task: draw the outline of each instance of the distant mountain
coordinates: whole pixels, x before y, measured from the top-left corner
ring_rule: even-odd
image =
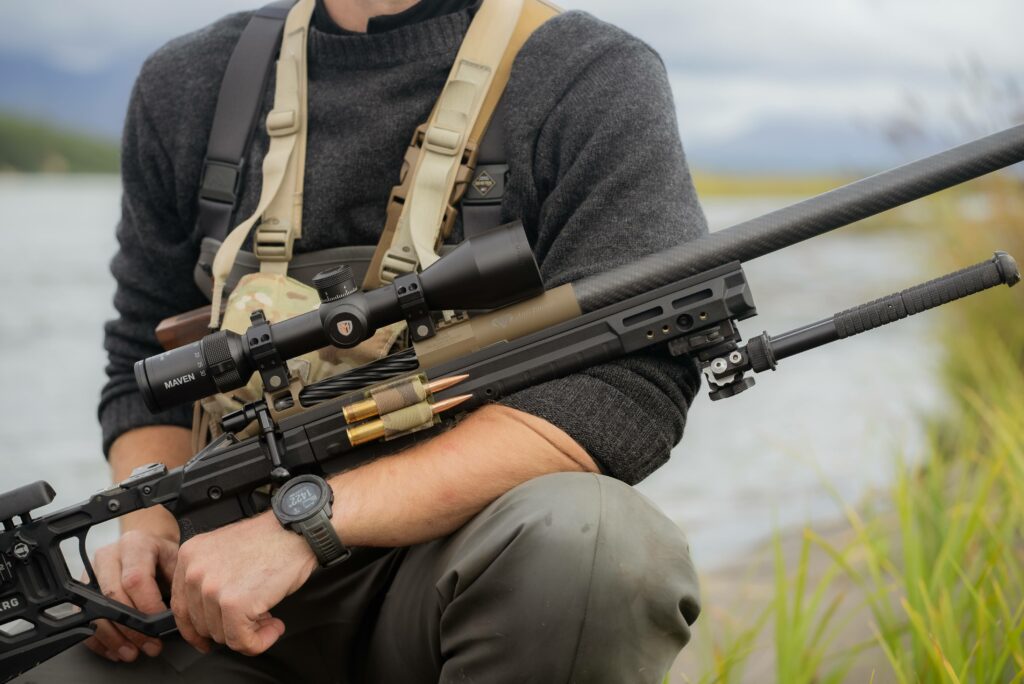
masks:
[[[63,70],[37,59],[6,54],[0,56],[0,110],[17,113],[23,116],[41,119],[71,129],[116,139],[120,138],[131,89],[145,56],[141,54],[131,58],[124,58],[108,67],[95,72],[79,73]]]
[[[717,173],[764,174],[855,174],[887,167],[931,151],[937,151],[942,145],[917,149],[893,148],[880,132],[855,122],[818,119],[763,119],[745,131],[728,139],[684,139],[690,163],[696,168]],[[113,65],[96,72],[78,73],[61,69],[41,60],[0,53],[0,111],[7,111],[57,124],[62,127],[110,138],[119,138],[132,85],[146,55],[125,56]]]
[[[816,119],[766,119],[759,122],[747,130],[726,140],[683,139],[690,165],[701,170],[719,173],[761,174],[766,173],[797,175],[820,174],[837,174],[857,176],[904,163],[941,150],[948,146],[938,141],[923,141],[897,147],[886,139],[881,129],[853,121],[835,121]]]
[[[112,139],[72,132],[21,117],[0,113],[0,171],[35,172],[43,171],[56,172],[116,173],[119,169],[117,145]]]

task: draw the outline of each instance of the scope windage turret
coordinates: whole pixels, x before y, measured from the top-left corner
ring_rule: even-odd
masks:
[[[147,407],[154,413],[210,396],[244,387],[257,369],[266,367],[268,334],[274,357],[284,361],[329,345],[349,348],[372,336],[377,329],[410,316],[410,291],[422,293],[419,303],[429,311],[495,309],[542,294],[544,285],[521,223],[515,222],[494,229],[466,241],[418,275],[402,276],[396,283],[364,293],[356,292],[322,302],[319,309],[275,324],[251,327],[244,335],[228,331],[215,332],[194,343],[136,362],[135,377]]]

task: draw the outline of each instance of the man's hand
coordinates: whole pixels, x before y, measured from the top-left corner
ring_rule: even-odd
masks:
[[[174,574],[178,545],[165,537],[140,530],[132,530],[122,535],[118,541],[97,551],[93,566],[101,591],[108,597],[149,614],[167,610],[158,583],[158,575],[167,582]],[[161,641],[106,620],[96,621],[96,632],[85,643],[90,650],[115,662],[122,661],[130,662],[136,659],[140,650],[153,658],[161,652]]]
[[[565,471],[599,471],[596,464],[581,446],[558,428],[537,417],[498,405],[489,405],[474,412],[455,427],[422,444],[333,477],[329,482],[336,494],[332,523],[347,546],[406,546],[450,534],[497,497],[521,483],[544,474]],[[268,650],[284,633],[285,623],[269,614],[272,608],[303,585],[318,565],[313,553],[302,536],[283,529],[270,512],[192,538],[179,549],[172,581],[171,609],[183,639],[204,653],[216,642],[249,656]],[[163,509],[153,508],[142,513],[173,519]],[[156,520],[135,518],[131,524],[160,525]],[[159,451],[168,453],[166,441]]]
[[[169,582],[173,576],[178,548],[178,529],[175,519],[161,506],[134,512],[121,518],[122,536],[118,541],[99,550],[93,560],[93,567],[102,592],[107,596],[148,614],[166,611],[167,607],[162,599],[158,579]],[[155,461],[163,462],[170,468],[183,464],[190,455],[190,431],[174,426],[149,426],[125,432],[111,446],[109,457],[114,483],[126,479],[135,467]],[[106,620],[97,620],[95,635],[84,642],[92,651],[113,661],[135,661],[140,651],[152,657],[158,656],[163,646],[160,641]]]
[[[172,586],[171,608],[181,635],[190,644],[202,652],[209,652],[211,640],[247,655],[257,655],[269,649],[284,633],[285,625],[280,619],[272,617],[269,611],[284,598],[299,589],[317,566],[316,558],[305,540],[299,535],[283,529],[271,513],[264,514],[194,537],[181,546]]]

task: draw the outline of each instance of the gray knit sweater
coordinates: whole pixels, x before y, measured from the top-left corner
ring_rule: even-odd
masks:
[[[548,22],[529,39],[516,60],[506,95],[511,104],[504,126],[510,177],[503,206],[504,218],[523,220],[547,286],[559,285],[705,234],[706,224],[686,168],[664,66],[648,45],[582,12],[569,12]],[[160,352],[153,330],[160,319],[207,304],[191,278],[201,236],[195,231],[197,188],[220,80],[248,14],[235,14],[165,45],[146,61],[134,89],[124,131],[122,217],[116,232],[120,246],[111,266],[118,285],[114,301],[119,317],[106,325],[109,379],[98,405],[105,450],[123,431],[150,424],[189,425],[190,408],[150,415],[135,386],[131,365],[138,359]],[[414,128],[425,120],[445,81],[471,17],[466,10],[379,33],[342,35],[310,30],[309,132],[301,251],[378,242],[390,188],[397,182],[403,155]],[[671,447],[680,440],[688,407],[700,383],[693,365],[654,352],[627,358],[521,391],[503,402],[544,418],[568,433],[590,453],[606,473],[630,483],[638,482],[667,460]],[[248,216],[257,204],[266,134],[257,134],[247,168],[238,216]],[[269,110],[274,84],[269,84],[265,105]]]

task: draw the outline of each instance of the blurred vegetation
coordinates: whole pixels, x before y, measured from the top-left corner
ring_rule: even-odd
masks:
[[[1002,288],[945,307],[939,332],[945,349],[944,374],[954,408],[946,415],[932,417],[930,446],[922,465],[911,469],[900,463],[893,490],[857,510],[847,507],[848,530],[823,534],[808,529],[786,549],[777,537],[767,570],[776,580],[759,602],[739,601],[732,620],[721,620],[721,606],[711,606],[717,624],[698,635],[694,645],[702,650],[703,676],[683,680],[721,683],[774,681],[795,684],[839,682],[897,682],[901,684],[995,684],[1024,682],[1024,287]],[[920,222],[934,238],[935,271],[950,271],[978,261],[998,248],[1024,258],[1024,183],[1008,174],[986,179],[928,200]]]
[[[52,172],[117,173],[119,169],[119,156],[117,144],[105,139],[59,129],[50,125],[7,113],[0,113],[0,172]]]
[[[901,146],[931,140],[947,148],[968,139],[993,133],[1024,121],[1024,81],[1013,76],[1000,77],[990,70],[978,55],[968,55],[951,64],[950,75],[955,86],[951,89],[945,101],[940,103],[929,103],[912,90],[904,93],[904,112],[889,121],[882,132],[892,145]],[[935,122],[942,122],[941,131],[935,131]]]
[[[693,178],[699,197],[797,196],[810,196],[822,193],[848,183],[854,179],[838,176],[817,175],[813,176],[758,175],[717,174],[708,172],[694,171]]]

